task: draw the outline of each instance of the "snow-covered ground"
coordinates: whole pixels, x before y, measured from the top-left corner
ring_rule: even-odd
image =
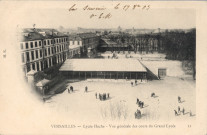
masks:
[[[123,81],[84,81],[76,82],[68,84],[73,86],[75,90],[73,93],[70,93],[66,90],[62,93],[54,96],[50,99],[45,102],[44,106],[48,108],[55,113],[59,113],[61,115],[65,115],[69,119],[73,119],[84,121],[95,121],[99,121],[121,120],[132,121],[136,120],[134,116],[135,111],[138,109],[142,111],[142,118],[137,121],[153,121],[162,120],[166,121],[175,120],[194,120],[196,116],[190,117],[188,112],[191,111],[194,115],[196,114],[195,99],[196,95],[195,90],[195,81],[191,80],[182,80],[178,78],[174,77],[167,77],[163,80],[159,80],[149,81],[146,83],[140,83],[136,86],[131,86],[131,81],[121,80]],[[110,93],[110,99],[103,101],[101,101],[95,97],[95,93]],[[175,109],[176,111],[179,105],[181,109],[185,108],[187,114],[183,115],[175,116],[174,111]],[[145,106],[141,109],[136,104],[136,99],[138,98],[144,102]],[[179,95],[181,97],[182,103],[178,103],[177,99]],[[153,91],[157,97],[153,98],[150,96]],[[88,87],[88,91],[86,94],[84,91],[86,86]]]

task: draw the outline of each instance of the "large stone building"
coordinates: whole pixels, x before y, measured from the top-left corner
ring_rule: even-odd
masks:
[[[26,72],[25,73],[29,72],[30,70],[41,71],[42,71],[55,65],[63,63],[69,56],[68,40],[68,36],[53,29],[45,29],[27,28],[29,29],[24,29],[21,31],[22,37],[20,41],[19,40],[19,45],[21,52],[22,69]]]
[[[81,57],[87,56],[90,57],[95,53],[96,53],[96,49],[99,44],[100,38],[100,36],[99,36],[94,33],[81,33],[79,34],[73,35],[69,35],[69,46],[71,50],[70,51],[70,57],[72,57],[78,54],[79,55],[80,53]]]

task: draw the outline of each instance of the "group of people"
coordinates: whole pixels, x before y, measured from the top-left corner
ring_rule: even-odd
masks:
[[[179,105],[177,110],[174,110],[175,116],[177,116],[181,114],[185,115],[185,111],[184,107],[183,107],[182,111]],[[181,98],[182,97],[178,96],[178,103],[182,103]],[[190,110],[189,114],[190,112],[190,116],[192,116],[192,112]]]
[[[184,114],[182,115],[185,115],[185,111],[184,107],[183,107],[182,111],[179,105],[178,107],[178,110],[174,110],[175,114],[175,116],[177,116],[182,113]]]
[[[70,86],[70,88],[68,88],[68,93],[73,92],[73,86]]]
[[[135,84],[136,85],[138,85],[137,80],[135,80]],[[135,85],[134,84],[133,82],[131,82],[131,86]]]
[[[139,107],[142,108],[144,107],[144,102],[140,101],[137,97],[137,100],[136,105],[137,103]]]
[[[138,108],[137,111],[135,113],[135,119],[140,119],[141,117],[141,112]],[[143,108],[144,104],[144,102],[143,102],[137,98],[136,105],[137,103],[139,107],[142,108]]]
[[[110,98],[109,95],[109,93],[105,94],[107,93],[100,94],[99,92],[99,94],[95,93],[96,99],[105,100]]]

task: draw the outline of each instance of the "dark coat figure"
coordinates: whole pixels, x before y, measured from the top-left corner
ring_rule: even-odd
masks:
[[[143,109],[144,105],[144,103],[143,101],[141,106],[142,106]]]
[[[88,91],[88,87],[86,85],[85,90],[86,93]]]
[[[70,86],[70,89],[73,93],[73,86]]]
[[[138,104],[139,103],[139,99],[137,97],[137,101],[136,104]]]
[[[103,96],[103,100],[106,100],[106,93],[104,93]]]
[[[181,98],[182,97],[178,96],[178,102],[181,103]]]
[[[108,96],[109,99],[109,93],[107,94]]]
[[[96,98],[97,100],[97,93],[95,93]]]
[[[178,113],[180,113],[180,106],[178,106]]]
[[[135,85],[137,85],[137,80],[135,80]]]
[[[101,94],[99,92],[99,98],[101,101]]]
[[[131,86],[133,86],[133,82],[131,82]]]
[[[176,110],[174,110],[175,114],[176,117],[178,114]]]
[[[185,115],[185,109],[183,107],[182,113],[183,111],[183,115]]]

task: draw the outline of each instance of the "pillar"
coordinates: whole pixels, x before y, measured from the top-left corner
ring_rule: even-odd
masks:
[[[39,71],[42,71],[41,66],[41,61],[39,61]]]
[[[50,63],[49,62],[50,58],[47,59],[48,67],[49,68],[50,67]]]
[[[53,64],[52,57],[50,58],[51,62],[51,66],[53,66]]]

